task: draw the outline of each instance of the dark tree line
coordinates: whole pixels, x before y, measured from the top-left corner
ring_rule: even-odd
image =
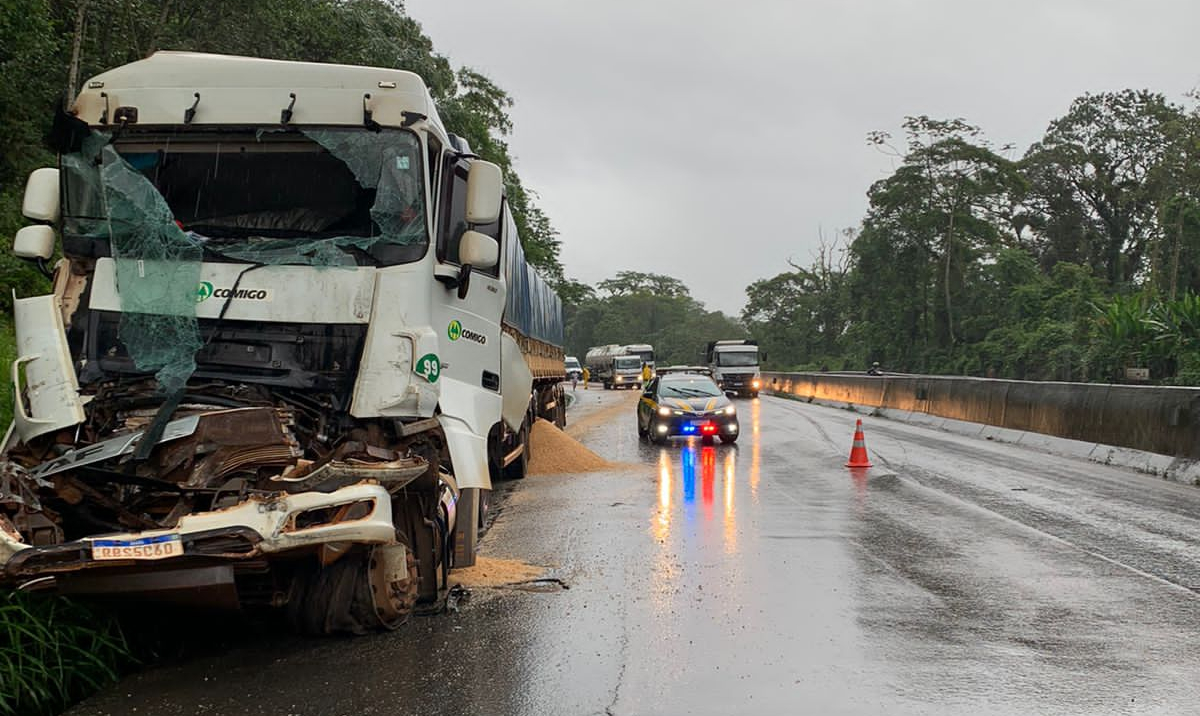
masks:
[[[1200,112],[1145,90],[1083,95],[1021,156],[1010,147],[994,148],[978,128],[958,119],[907,118],[899,142],[883,132],[870,135],[869,143],[897,157],[896,171],[868,189],[869,211],[859,227],[823,245],[812,266],[802,266],[750,285],[743,321],[780,367],[861,368],[877,360],[893,370],[1043,379],[1108,380],[1120,377],[1126,367],[1149,367],[1155,379],[1182,384],[1200,380]]]

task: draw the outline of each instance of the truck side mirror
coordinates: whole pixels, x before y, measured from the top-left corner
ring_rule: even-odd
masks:
[[[499,244],[495,239],[482,233],[474,231],[465,231],[461,237],[459,248],[460,260],[462,264],[468,264],[478,269],[490,269],[498,264]]]
[[[47,260],[52,257],[55,241],[55,234],[53,229],[46,225],[34,225],[24,227],[16,232],[13,242],[13,252],[17,257],[25,259]]]
[[[466,205],[466,221],[473,225],[494,223],[499,218],[503,191],[503,176],[499,165],[477,159],[471,163],[468,171]]]
[[[465,299],[469,291],[470,279],[474,268],[489,269],[498,264],[499,244],[495,239],[479,232],[471,231],[465,231],[460,240],[459,251],[461,266],[457,284],[457,295],[460,300]]]
[[[59,170],[55,168],[41,168],[32,172],[28,178],[25,190],[22,208],[23,215],[32,220],[50,223],[57,222],[60,216],[60,197]]]

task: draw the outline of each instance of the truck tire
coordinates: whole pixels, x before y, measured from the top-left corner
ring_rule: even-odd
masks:
[[[524,479],[527,474],[530,451],[530,427],[528,422],[524,422],[519,437],[522,447],[520,454],[508,465],[502,468],[502,473],[505,478],[510,479]]]
[[[567,423],[566,408],[566,392],[560,384],[555,390],[555,397],[556,405],[554,417],[554,424],[560,429],[565,429]]]
[[[381,545],[351,553],[328,565],[308,565],[293,577],[287,607],[287,617],[295,630],[306,635],[356,634],[395,629],[407,621],[417,601],[418,579],[415,555],[411,549],[404,547],[405,565],[390,563],[388,551],[403,545]]]

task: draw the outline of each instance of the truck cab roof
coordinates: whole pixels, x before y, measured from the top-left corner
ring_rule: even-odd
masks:
[[[364,108],[371,110],[371,119],[383,126],[401,127],[420,114],[446,134],[424,81],[415,73],[395,69],[277,60],[187,52],[159,51],[146,58],[96,75],[86,82],[72,109],[79,118],[96,127],[113,122],[117,108],[135,108],[137,125],[279,125],[282,110],[289,107],[295,94],[290,124],[364,126]],[[194,106],[195,112],[190,122],[185,121],[185,112]]]

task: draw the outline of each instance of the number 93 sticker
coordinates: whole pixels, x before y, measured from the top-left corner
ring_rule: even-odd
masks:
[[[414,365],[414,373],[425,379],[430,383],[435,383],[438,379],[441,367],[439,357],[435,354],[427,354],[417,359]]]

